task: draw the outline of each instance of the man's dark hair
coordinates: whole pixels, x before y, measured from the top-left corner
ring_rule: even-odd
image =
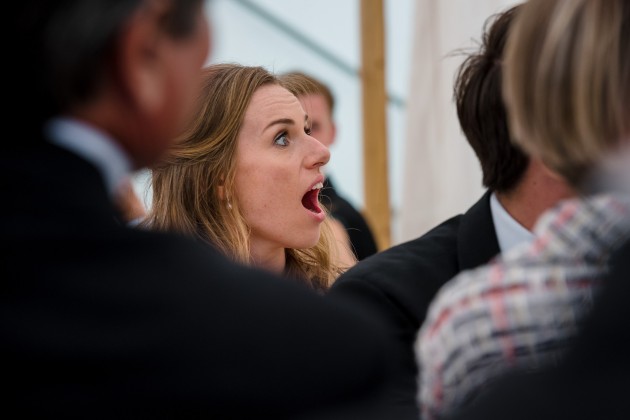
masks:
[[[500,14],[492,16],[485,22],[481,47],[478,52],[467,57],[460,67],[455,81],[454,94],[460,125],[468,141],[479,159],[483,174],[483,185],[493,191],[506,192],[515,187],[522,177],[530,159],[510,141],[506,111],[502,96],[502,56],[509,29],[520,6],[515,6]]]
[[[11,6],[15,13],[10,13],[9,33],[12,37],[7,58],[13,61],[9,69],[11,82],[16,84],[8,98],[13,107],[10,114],[25,116],[33,123],[34,128],[39,129],[42,123],[52,116],[66,111],[90,98],[98,89],[105,73],[109,70],[110,52],[125,25],[145,0],[23,0]],[[169,9],[163,22],[165,32],[175,38],[186,37],[195,26],[196,14],[201,0],[171,0],[168,4]]]

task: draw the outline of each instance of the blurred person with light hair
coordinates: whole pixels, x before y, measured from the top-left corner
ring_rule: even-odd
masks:
[[[616,0],[603,2],[594,0],[560,1],[530,1],[529,11],[513,30],[517,34],[507,46],[504,92],[513,140],[531,155],[541,157],[546,164],[576,186],[583,186],[606,156],[614,155],[630,141],[630,32],[628,18],[629,2]],[[533,18],[533,8],[538,10]],[[538,63],[532,69],[532,62]]]
[[[516,20],[506,46],[504,92],[513,139],[523,149],[569,181],[583,195],[579,199],[567,200],[543,215],[534,229],[535,241],[503,254],[487,266],[462,273],[442,288],[430,307],[426,322],[419,332],[416,349],[421,370],[419,399],[424,416],[429,419],[446,417],[468,406],[509,373],[550,369],[565,357],[588,316],[609,268],[609,259],[630,236],[630,201],[628,192],[610,186],[610,177],[601,175],[611,156],[629,147],[630,133],[630,2],[622,0],[529,0]],[[502,404],[512,418],[540,418],[543,408],[534,415],[526,408],[532,400],[526,397],[517,405]],[[591,404],[590,418],[617,418],[600,415],[609,408]],[[579,402],[569,412],[584,416]],[[546,391],[554,395],[559,389],[547,387]]]

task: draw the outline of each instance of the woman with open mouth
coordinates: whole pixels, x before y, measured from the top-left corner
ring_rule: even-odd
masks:
[[[330,155],[328,149],[310,135],[309,119],[296,97],[280,85],[276,77],[261,67],[249,67],[232,64],[219,64],[203,69],[204,85],[200,98],[198,115],[161,165],[153,169],[152,178],[153,198],[152,207],[144,224],[153,228],[191,234],[211,244],[233,260],[301,279],[318,291],[326,290],[344,268],[337,263],[346,250],[339,251],[330,231],[327,215],[319,201],[319,195],[324,179],[320,168],[328,162]]]

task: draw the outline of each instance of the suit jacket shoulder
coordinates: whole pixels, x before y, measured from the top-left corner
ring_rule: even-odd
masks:
[[[488,261],[499,252],[499,248],[490,210],[489,199],[491,193],[487,192],[482,198],[463,215],[457,215],[439,225],[420,237],[381,252],[359,263],[340,277],[331,289],[331,293],[355,293],[357,288],[366,287],[377,290],[387,302],[391,304],[417,328],[423,320],[429,303],[442,285],[463,270],[473,268]]]
[[[129,228],[116,222],[115,213],[98,170],[70,152],[45,144],[41,149],[0,155],[0,180],[3,191],[12,198],[0,208],[0,276],[3,280],[0,325],[2,359],[13,369],[6,379],[13,385],[9,401],[35,417],[150,418],[253,418],[285,418],[316,409],[329,409],[342,401],[358,401],[376,391],[387,368],[385,335],[364,309],[320,297],[295,282],[231,263],[210,248],[178,235]]]
[[[456,274],[458,266],[457,241],[457,233],[462,216],[458,215],[446,221],[420,237],[381,252],[360,262],[340,277],[333,286],[330,293],[353,293],[358,288],[365,287],[378,292],[381,298],[396,307],[396,315],[401,316],[413,322],[415,328],[419,327],[416,320],[424,318],[422,312],[442,284]]]
[[[361,261],[338,279],[329,291],[329,296],[338,296],[364,305],[383,322],[390,341],[396,350],[396,365],[387,383],[387,403],[397,419],[417,419],[416,388],[417,368],[413,348],[417,332],[424,321],[429,304],[441,287],[462,270],[485,263],[499,252],[498,243],[492,220],[489,201],[490,193],[486,193],[467,213],[449,219],[419,238],[391,248]]]

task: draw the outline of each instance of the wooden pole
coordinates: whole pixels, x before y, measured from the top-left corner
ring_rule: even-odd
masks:
[[[383,0],[361,0],[361,34],[363,126],[365,214],[374,232],[379,250],[387,249],[390,245],[390,216],[388,176],[386,107],[387,103],[385,80],[384,12],[383,7]]]

